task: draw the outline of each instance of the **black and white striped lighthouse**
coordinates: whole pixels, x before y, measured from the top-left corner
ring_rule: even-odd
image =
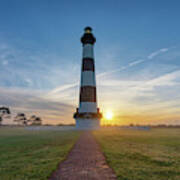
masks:
[[[96,83],[95,72],[94,55],[93,48],[95,41],[96,43],[96,38],[93,36],[91,27],[87,27],[83,30],[85,30],[84,34],[81,38],[81,40],[83,47],[81,77],[80,94],[79,103],[79,107],[74,115],[74,117],[76,121],[76,127],[80,129],[95,129],[100,127],[100,119],[102,118],[102,114],[99,112],[99,108],[97,108],[97,104]]]

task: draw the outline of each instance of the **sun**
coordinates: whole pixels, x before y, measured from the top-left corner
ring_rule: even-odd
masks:
[[[113,116],[112,110],[111,112],[110,110],[105,113],[105,118],[108,120],[112,120]]]

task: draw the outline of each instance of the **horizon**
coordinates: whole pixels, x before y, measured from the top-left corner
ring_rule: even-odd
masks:
[[[6,106],[10,107],[12,113],[12,117],[19,112],[25,113],[29,116],[34,114],[41,117],[44,124],[58,124],[63,123],[67,124],[74,123],[73,114],[78,105],[81,63],[82,57],[82,46],[79,39],[83,35],[84,27],[91,26],[97,41],[94,48],[95,57],[97,92],[97,102],[101,112],[112,111],[114,115],[113,120],[108,122],[121,125],[134,124],[165,124],[180,125],[180,43],[180,25],[178,24],[180,13],[178,8],[180,5],[180,1],[166,2],[161,0],[157,1],[146,2],[139,0],[133,1],[87,1],[89,2],[80,1],[74,2],[41,0],[37,1],[25,2],[21,0],[12,2],[8,0],[6,1],[1,1],[0,12],[0,20],[1,24],[0,33],[0,106]],[[5,119],[3,124],[12,123],[12,119],[10,120]]]

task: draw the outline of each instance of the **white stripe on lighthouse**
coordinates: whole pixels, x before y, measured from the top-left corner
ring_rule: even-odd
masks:
[[[95,79],[95,73],[92,71],[83,71],[81,77],[81,86],[96,86]]]
[[[89,44],[85,44],[83,47],[83,58],[94,58],[93,49],[93,45]]]
[[[97,113],[97,107],[96,102],[80,102],[79,109],[79,113],[83,113],[88,112]]]

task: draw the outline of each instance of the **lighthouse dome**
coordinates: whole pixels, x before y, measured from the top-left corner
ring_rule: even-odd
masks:
[[[87,44],[94,44],[96,42],[96,38],[93,36],[92,32],[92,28],[88,26],[89,27],[85,27],[84,30],[85,31],[83,36],[81,38],[81,42],[84,44],[82,45]]]

